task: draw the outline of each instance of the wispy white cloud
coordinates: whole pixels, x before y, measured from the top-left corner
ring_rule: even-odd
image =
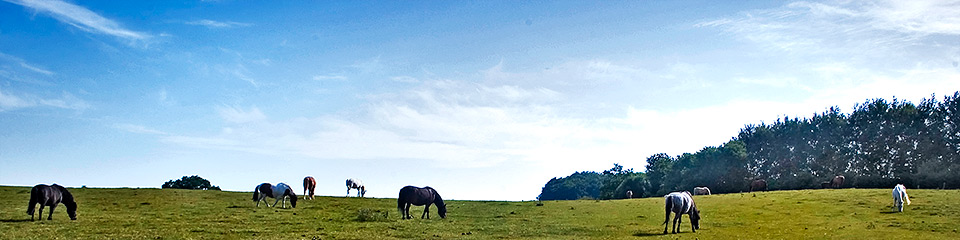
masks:
[[[84,110],[92,107],[87,102],[72,95],[72,94],[64,92],[59,98],[49,98],[39,97],[32,95],[20,95],[8,93],[4,93],[4,89],[0,89],[0,112],[25,108],[42,107],[50,107],[75,110]]]
[[[33,9],[36,11],[48,14],[53,18],[87,32],[104,34],[129,40],[142,40],[152,37],[148,34],[130,30],[122,26],[118,23],[110,19],[104,17],[84,7],[67,2],[58,0],[3,0],[16,4]]]
[[[345,80],[349,79],[345,76],[341,75],[314,75],[312,79],[317,81],[330,80]]]
[[[0,112],[21,108],[35,106],[36,104],[35,102],[26,100],[20,97],[14,95],[3,93],[5,92],[0,88]]]
[[[254,78],[250,76],[251,73],[244,63],[237,63],[232,67],[228,67],[220,65],[216,66],[216,70],[227,77],[241,80],[250,84],[256,88],[260,87],[259,82]]]
[[[248,111],[238,107],[231,107],[225,106],[218,109],[221,117],[225,120],[229,122],[236,123],[243,123],[256,122],[261,121],[266,119],[266,116],[256,107],[251,107]]]
[[[218,21],[206,19],[199,20],[186,22],[184,23],[190,25],[204,26],[210,28],[228,28],[245,27],[250,26],[253,24],[239,22],[227,21]]]
[[[141,125],[129,124],[118,124],[113,126],[115,127],[115,128],[129,132],[134,133],[142,134],[159,135],[169,135],[169,133],[149,128]]]
[[[418,79],[410,76],[396,76],[391,78],[391,80],[395,82],[408,83],[418,83],[419,81]]]
[[[37,66],[26,61],[20,58],[14,56],[8,55],[0,51],[0,64],[7,63],[12,63],[22,68],[30,71],[36,73],[42,74],[48,76],[56,75],[55,73],[45,68]]]
[[[905,48],[917,44],[922,39],[932,35],[960,35],[960,1],[921,0],[911,1],[879,0],[881,1],[848,1],[812,2],[800,1],[791,3],[779,8],[756,10],[742,13],[738,16],[706,21],[696,24],[695,27],[716,27],[747,40],[765,45],[773,49],[783,50],[798,53],[816,53],[826,49],[833,51],[846,50],[845,53],[863,54],[878,51],[888,51]]]

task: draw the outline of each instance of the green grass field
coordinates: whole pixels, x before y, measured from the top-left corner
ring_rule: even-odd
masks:
[[[701,229],[695,233],[690,232],[689,220],[685,215],[682,234],[662,235],[664,215],[662,198],[601,201],[548,201],[537,207],[535,202],[448,201],[448,217],[441,220],[431,208],[432,219],[400,220],[395,199],[320,197],[313,201],[300,200],[296,209],[256,208],[249,192],[231,192],[147,189],[70,189],[79,202],[78,221],[69,220],[62,205],[56,209],[53,221],[30,221],[30,216],[25,214],[30,188],[1,186],[0,192],[0,239],[319,239],[656,239],[960,239],[960,190],[909,190],[913,203],[901,213],[891,213],[892,202],[889,189],[806,190],[696,196],[697,203],[702,212]],[[387,219],[359,220],[362,208],[366,218],[387,212]],[[413,207],[411,213],[418,217],[423,207]]]

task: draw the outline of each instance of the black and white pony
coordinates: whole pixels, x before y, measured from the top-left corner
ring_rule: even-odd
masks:
[[[904,211],[903,210],[904,201],[908,206],[911,203],[905,187],[901,184],[897,184],[893,189],[892,192],[894,203],[894,210],[898,210],[900,212]]]
[[[349,193],[351,189],[357,189],[358,193],[358,197],[362,197],[364,196],[366,191],[364,186],[361,180],[351,178],[346,180],[347,194],[348,197],[351,194]]]
[[[696,229],[699,229],[699,223],[700,217],[699,212],[693,199],[689,192],[685,191],[683,192],[673,192],[665,196],[665,208],[666,214],[664,223],[665,229],[663,234],[667,234],[667,229],[669,226],[670,214],[672,211],[675,215],[673,222],[673,233],[676,233],[680,231],[680,225],[682,222],[682,215],[687,214],[689,215],[692,227],[692,231],[696,233]]]
[[[275,186],[273,186],[269,183],[262,183],[255,188],[253,195],[253,201],[257,201],[257,208],[262,200],[269,208],[270,204],[264,199],[267,197],[271,197],[276,199],[275,203],[273,204],[274,208],[276,204],[282,200],[281,204],[281,208],[285,208],[286,197],[289,197],[291,203],[291,207],[294,208],[296,207],[297,197],[291,187],[284,183],[279,183]]]
[[[438,210],[438,213],[441,218],[445,218],[447,210],[446,205],[437,191],[430,187],[421,188],[412,186],[405,186],[400,190],[398,198],[398,209],[400,210],[402,219],[411,219],[412,217],[409,212],[411,205],[419,206],[424,205],[424,211],[421,217],[422,220],[425,216],[429,220],[429,209],[431,204],[436,205]]]
[[[47,221],[48,220],[52,220],[52,215],[57,205],[63,203],[67,208],[67,212],[71,220],[76,220],[76,216],[77,204],[72,195],[66,188],[56,184],[50,186],[43,184],[35,185],[31,190],[31,195],[28,207],[26,213],[31,216],[31,220],[34,221],[34,212],[36,204],[40,204],[39,217],[42,221],[42,214],[44,206],[48,206],[50,207]]]

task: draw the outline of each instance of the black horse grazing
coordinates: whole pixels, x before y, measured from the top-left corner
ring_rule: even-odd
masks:
[[[51,186],[40,184],[33,187],[31,191],[31,196],[27,212],[27,214],[31,215],[31,220],[34,220],[34,212],[36,204],[40,204],[39,215],[41,220],[44,206],[50,206],[48,220],[52,220],[52,215],[56,206],[62,202],[67,208],[67,212],[71,220],[76,220],[76,215],[77,205],[71,193],[65,188],[59,185],[55,184]]]
[[[429,219],[429,209],[431,204],[437,205],[438,213],[441,218],[445,218],[446,214],[446,207],[440,195],[433,188],[429,187],[420,188],[412,186],[407,186],[400,189],[398,200],[398,209],[400,210],[402,219],[410,219],[412,218],[409,211],[411,204],[418,206],[425,205],[424,211],[421,217]]]

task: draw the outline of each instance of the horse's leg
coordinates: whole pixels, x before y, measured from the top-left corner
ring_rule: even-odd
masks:
[[[404,215],[405,219],[412,219],[412,217],[409,211],[411,207],[412,204],[410,203],[406,203],[404,207]]]
[[[44,207],[45,207],[43,203],[40,203],[40,206],[38,214],[38,217],[41,221],[42,219],[43,211]]]
[[[273,207],[275,207],[275,205],[279,202],[281,198],[284,198],[282,197],[278,198],[274,198],[276,199],[274,205],[273,203]]]
[[[678,213],[673,215],[673,233],[675,233],[679,232],[681,223],[680,221],[680,217],[684,215],[680,213]]]
[[[428,220],[429,218],[429,209],[431,204],[426,204],[422,215],[421,218],[421,219],[425,219],[424,218],[425,215]]]
[[[52,220],[52,215],[54,212],[54,210],[57,205],[53,205],[52,207],[51,205],[48,213],[48,220]]]
[[[349,197],[349,193],[351,189],[348,185],[347,190],[347,195],[345,196]]]
[[[668,208],[665,215],[665,220],[663,224],[665,225],[665,228],[663,234],[667,234],[668,233],[667,228],[671,225],[669,224],[670,216],[670,211]]]
[[[692,232],[696,232],[696,229],[693,224],[692,217],[691,219],[691,226]],[[691,215],[687,215],[689,216],[693,217],[692,216],[692,213]]]

